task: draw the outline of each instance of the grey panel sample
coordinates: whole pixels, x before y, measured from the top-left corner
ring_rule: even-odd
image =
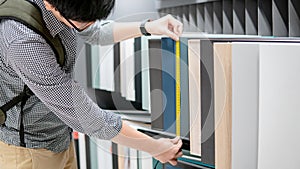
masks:
[[[149,39],[149,61],[150,81],[150,87],[151,95],[150,93],[151,111],[151,120],[152,126],[151,124],[152,129],[161,130],[163,130],[163,102],[162,81],[162,66],[161,45],[161,40],[155,39]]]
[[[233,33],[236,34],[242,35],[245,34],[245,1],[237,0],[233,0]]]
[[[92,63],[92,49],[91,45],[90,45],[86,43],[86,57],[87,55],[86,59],[86,63],[87,67],[91,67]],[[92,78],[93,80],[92,74],[92,70],[90,69],[85,70],[87,71],[86,73],[87,81],[87,85],[88,87],[92,87]]]
[[[213,2],[213,33],[216,34],[222,34],[223,30],[222,26],[223,22],[222,19],[223,21],[222,14],[222,1],[217,1]]]
[[[258,0],[258,35],[266,36],[270,36],[273,34],[272,29],[272,0]]]
[[[182,7],[182,12],[183,26],[184,31],[189,32],[190,32],[190,28],[189,15],[190,11],[189,10],[189,6],[182,6],[181,9]]]
[[[177,17],[177,19],[183,23],[184,23],[183,16],[183,8],[180,6],[176,7],[171,8],[176,12],[174,12]]]
[[[246,0],[245,3],[245,31],[247,35],[257,35],[258,33],[258,14],[257,1],[255,0]]]
[[[232,34],[233,32],[233,19],[232,4],[232,0],[223,0],[223,5],[222,3],[223,7],[223,33],[226,34]]]
[[[201,158],[202,162],[212,165],[215,165],[215,137],[214,108],[214,66],[213,41],[209,40],[200,40],[201,75],[201,130]]]
[[[170,12],[169,15],[170,13],[173,17],[177,18],[178,17],[182,17],[180,16],[182,15],[178,16],[179,14],[179,12],[175,10],[177,9],[175,7],[171,7],[173,8],[170,8]]]
[[[278,0],[273,0],[272,3],[273,22],[273,36],[279,36],[283,37],[288,36],[288,1]]]
[[[204,18],[204,4],[197,4],[196,7],[197,23],[198,31],[204,32],[202,31],[206,30],[204,28],[204,21],[205,23]]]
[[[232,169],[257,169],[258,133],[258,107],[259,77],[259,45],[254,43],[237,42],[233,42],[232,45]]]
[[[166,15],[171,13],[171,8],[164,8],[159,11],[160,13],[159,12],[160,17],[166,16]]]
[[[211,3],[205,3],[204,6],[204,14],[205,28],[205,32],[208,33],[213,33],[213,3],[209,2]]]
[[[120,64],[120,44],[118,43],[117,42],[114,46],[114,77],[115,91],[116,93],[120,93],[121,92],[120,85],[120,66],[119,68]]]
[[[298,0],[289,0],[289,32],[289,36],[292,37],[299,37],[300,35],[300,5],[300,1]]]
[[[163,17],[165,14],[165,9],[163,8],[164,9],[160,9],[158,10],[159,16],[159,17]]]
[[[111,149],[112,153],[112,157],[113,169],[118,169],[118,164],[119,166],[118,161],[118,145],[112,142],[112,151]]]
[[[142,75],[142,68],[141,51],[141,37],[137,38],[135,38],[134,43],[134,76],[135,92],[135,96],[136,100],[135,101],[141,105],[140,109],[142,109]]]
[[[188,14],[189,12],[189,23],[190,27],[189,28],[191,32],[194,32],[199,31],[197,27],[197,10],[196,12],[197,5],[195,4],[193,5],[189,5]]]
[[[189,114],[189,78],[188,55],[188,38],[185,38],[181,37],[180,40],[180,124],[181,122],[180,130],[180,134],[181,136],[189,138],[190,123],[189,122],[190,119]]]

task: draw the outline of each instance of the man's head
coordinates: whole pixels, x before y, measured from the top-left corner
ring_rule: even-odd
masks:
[[[75,21],[84,22],[94,21],[97,19],[106,19],[107,17],[111,12],[114,6],[115,2],[115,0],[45,0],[59,11],[61,15],[67,19],[70,19]]]
[[[44,0],[45,5],[47,10],[51,11],[57,18],[66,24],[71,27],[73,27],[79,31],[83,30],[97,20],[106,19],[111,12],[114,6],[115,2],[115,0]]]

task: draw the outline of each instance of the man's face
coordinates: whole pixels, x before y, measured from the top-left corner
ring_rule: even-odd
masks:
[[[47,10],[53,13],[54,16],[60,21],[66,25],[71,28],[75,28],[78,32],[80,32],[84,30],[94,23],[94,21],[90,22],[80,22],[68,19],[67,19],[61,15],[59,11],[48,2],[45,0],[44,1],[44,3]]]

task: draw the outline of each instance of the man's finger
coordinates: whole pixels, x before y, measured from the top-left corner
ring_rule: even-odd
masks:
[[[177,165],[177,159],[173,159],[169,161],[170,164],[174,166]]]
[[[179,36],[177,35],[172,31],[168,29],[167,29],[165,34],[174,40],[177,41],[179,40]]]
[[[181,151],[179,151],[175,156],[176,159],[183,156],[183,152]]]
[[[171,139],[171,142],[174,144],[179,144],[177,143],[181,140],[179,136],[174,137],[176,138]]]

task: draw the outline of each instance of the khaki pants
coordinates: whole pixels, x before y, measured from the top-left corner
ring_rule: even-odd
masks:
[[[72,141],[70,147],[66,150],[60,153],[54,153],[48,150],[44,149],[32,149],[10,145],[4,143],[0,141],[0,169],[77,169],[77,165],[75,151],[74,146]]]

